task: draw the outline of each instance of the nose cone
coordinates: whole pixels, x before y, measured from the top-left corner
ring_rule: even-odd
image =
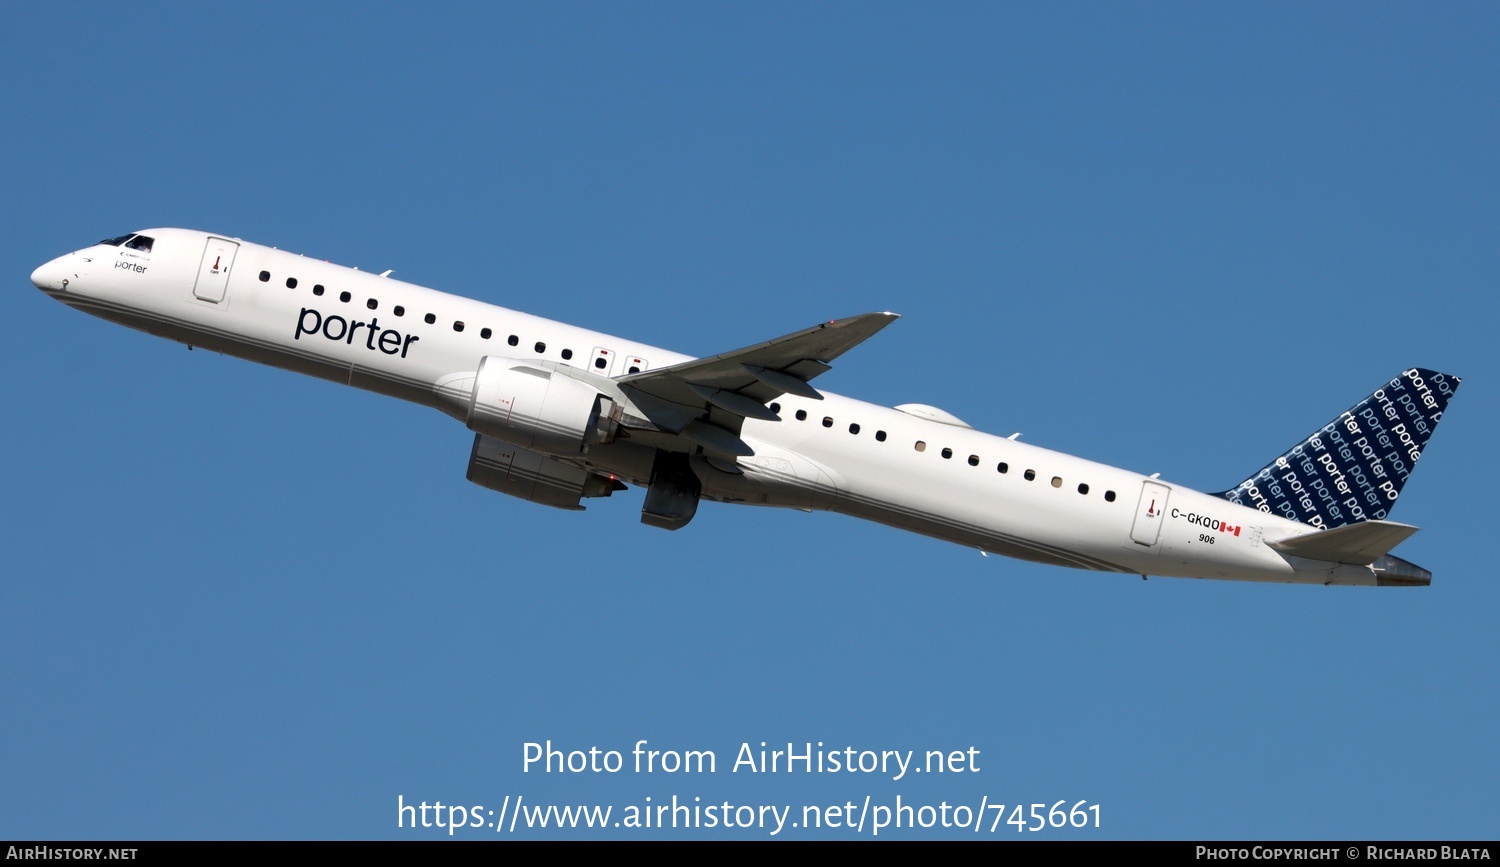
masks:
[[[38,288],[45,291],[63,291],[68,279],[72,274],[68,261],[69,257],[59,257],[37,268],[31,275],[31,281]]]

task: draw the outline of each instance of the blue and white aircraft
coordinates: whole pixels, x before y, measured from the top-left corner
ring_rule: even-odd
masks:
[[[534,502],[570,510],[634,484],[646,489],[641,521],[658,528],[679,529],[692,520],[700,500],[836,511],[994,553],[1050,564],[1129,574],[1298,583],[1387,586],[1428,585],[1431,573],[1388,552],[1418,529],[1385,519],[1461,380],[1432,370],[1408,369],[1229,491],[1209,493],[981,432],[941,409],[915,403],[888,408],[820,391],[811,384],[833,361],[898,318],[884,311],[840,319],[712,357],[695,358],[362,271],[212,233],[162,227],[115,237],[52,260],[31,274],[34,285],[64,304],[147,333],[431,406],[461,420],[475,435],[466,477],[478,485]]]

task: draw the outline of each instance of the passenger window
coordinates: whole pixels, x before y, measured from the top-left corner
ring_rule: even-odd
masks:
[[[429,313],[424,316],[424,322],[429,325],[435,323],[436,318],[434,314]]]
[[[826,428],[831,428],[833,424],[833,419],[830,417],[824,417],[822,420],[822,425]]]
[[[796,419],[800,421],[806,420],[807,414],[805,410],[801,409],[798,409],[795,414]]]
[[[639,366],[631,365],[628,372],[631,374],[634,374],[640,372]]]
[[[1025,480],[1030,481],[1035,480],[1036,474],[1033,469],[1028,469],[1023,473]]]
[[[1008,463],[1004,462],[1000,462],[997,466],[997,473],[1004,474],[1008,473]]]
[[[482,339],[489,339],[492,335],[492,330],[487,327],[482,329],[481,330],[480,335]]]
[[[325,287],[320,284],[315,284],[312,291],[315,296],[322,296],[325,291]]]
[[[914,447],[917,452],[924,452],[926,448],[926,443],[923,441],[917,440]]]
[[[513,346],[513,347],[518,345],[518,336],[513,334],[508,337],[507,341],[508,345]]]
[[[539,341],[534,345],[534,351],[539,354],[545,353],[546,347],[546,343]]]
[[[1061,477],[1054,476],[1051,480],[1052,487],[1060,489],[1062,487],[1063,481]]]
[[[885,431],[881,430],[877,430],[875,437],[876,441],[883,442],[887,439],[887,435]]]
[[[367,300],[366,305],[368,309],[373,310],[378,309],[378,302],[375,298],[371,298]]]
[[[260,282],[269,282],[271,276],[269,271],[263,271],[258,274]]]
[[[1104,495],[1105,501],[1110,502],[1114,502],[1116,498],[1115,492],[1111,490],[1107,490]]]
[[[398,317],[404,316],[404,306],[398,305],[393,308],[393,313]]]
[[[1079,484],[1077,490],[1082,495],[1087,495],[1089,490],[1089,486],[1085,483]]]
[[[607,363],[606,358],[600,357],[595,359],[594,364],[595,368],[602,370],[607,367]]]
[[[953,452],[951,448],[946,448],[946,447],[941,450],[941,456],[945,459],[951,459]]]
[[[977,467],[980,462],[980,458],[976,455],[970,455],[968,459],[969,465]]]
[[[465,324],[461,321],[455,321],[452,327],[455,332],[462,332],[465,328]]]
[[[780,403],[776,402],[770,403],[770,408],[773,413],[779,414],[781,409]]]
[[[571,349],[565,348],[561,353],[561,357],[565,360],[569,360],[573,357],[573,353]]]
[[[346,303],[350,301],[352,297],[351,293],[347,291],[340,292],[339,300]]]
[[[856,435],[860,432],[860,425],[856,423],[851,423],[849,426],[849,433]]]
[[[295,289],[298,284],[298,279],[294,277],[290,277],[286,279],[286,287],[290,289]]]

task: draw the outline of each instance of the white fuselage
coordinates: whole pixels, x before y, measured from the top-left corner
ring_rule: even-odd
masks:
[[[825,392],[823,401],[784,395],[772,404],[782,421],[745,420],[740,436],[756,451],[733,466],[696,459],[705,499],[836,511],[996,553],[1066,566],[1150,575],[1314,583],[1370,583],[1334,564],[1288,559],[1265,543],[1308,533],[1308,526],[1156,479],[993,435]],[[55,298],[84,311],[168,338],[436,407],[439,382],[475,370],[485,356],[555,362],[613,377],[687,361],[689,356],[260,245],[195,231],[157,228],[150,253],[102,244],[69,254],[40,267],[32,279]],[[641,485],[650,484],[647,447],[625,440],[595,447],[579,463]]]

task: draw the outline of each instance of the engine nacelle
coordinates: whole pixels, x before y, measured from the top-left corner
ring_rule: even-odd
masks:
[[[481,434],[476,436],[467,471],[468,480],[486,488],[541,504],[572,510],[582,510],[581,499],[587,497],[607,497],[617,490],[625,490],[625,485],[614,479],[600,476],[586,470]]]
[[[447,380],[439,388],[439,407],[463,420],[472,431],[537,452],[561,455],[585,454],[591,445],[612,442],[618,428],[615,402],[583,382],[561,374],[533,367],[517,359],[489,356],[482,359],[476,374]]]

